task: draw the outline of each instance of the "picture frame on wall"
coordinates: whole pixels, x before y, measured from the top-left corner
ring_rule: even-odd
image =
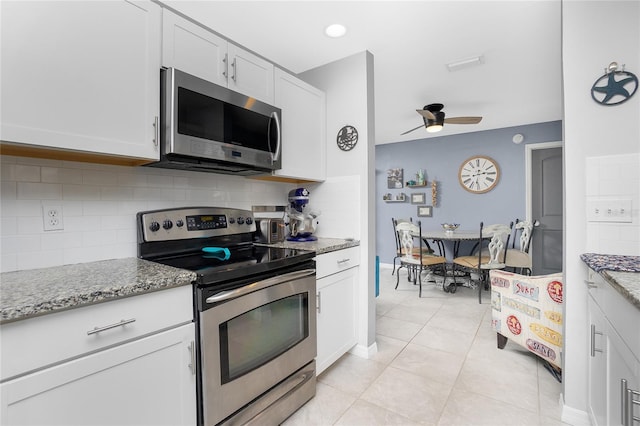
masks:
[[[403,188],[404,185],[403,180],[403,168],[394,168],[387,171],[388,178],[387,176],[387,185],[388,189],[396,189]]]
[[[425,204],[426,200],[426,193],[412,193],[411,196],[411,204]]]
[[[428,206],[424,205],[426,206],[418,206],[417,209],[417,216],[422,217],[432,217],[432,206]]]

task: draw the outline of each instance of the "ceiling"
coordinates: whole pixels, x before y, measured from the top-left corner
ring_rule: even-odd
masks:
[[[428,0],[416,1],[207,1],[174,0],[162,2],[191,17],[226,37],[296,74],[366,50],[374,55],[375,107],[375,144],[389,143],[557,120],[562,119],[561,59],[561,0],[445,1]],[[466,116],[483,116],[483,120],[477,125],[446,124],[442,132],[431,134],[422,128],[401,137],[402,132],[420,125],[423,119],[414,111],[430,103],[444,103],[447,117]],[[337,40],[324,35],[324,28],[334,22],[347,26],[347,34]],[[481,57],[481,64],[463,67],[450,72],[446,65],[473,57]]]

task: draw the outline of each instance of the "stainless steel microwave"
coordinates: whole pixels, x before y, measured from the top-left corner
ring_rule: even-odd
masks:
[[[281,168],[281,110],[265,103],[173,68],[161,70],[161,112],[160,135],[160,162],[148,164],[150,166],[241,175],[265,174]]]

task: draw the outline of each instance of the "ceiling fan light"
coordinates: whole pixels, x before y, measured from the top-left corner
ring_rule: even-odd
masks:
[[[430,133],[433,133],[441,131],[443,129],[443,125],[439,124],[433,124],[428,126],[427,126],[426,130]]]

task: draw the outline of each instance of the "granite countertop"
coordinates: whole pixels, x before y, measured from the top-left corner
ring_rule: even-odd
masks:
[[[125,258],[30,270],[10,272],[0,274],[0,324],[64,310],[184,285],[191,285],[197,275],[190,271],[171,267],[135,258]]]
[[[607,255],[591,253],[581,254],[581,258],[585,264],[598,273],[615,289],[627,299],[633,305],[640,309],[640,256]]]
[[[196,274],[188,270],[180,269],[136,258],[125,258],[30,270],[10,272],[0,274],[0,324],[30,318],[36,316],[89,305],[116,299],[184,285],[190,285],[196,278]],[[306,242],[292,242],[288,241],[269,245],[277,247],[294,248],[314,251],[318,254],[339,250],[359,245],[359,241],[334,238],[320,238],[316,241]]]
[[[297,242],[299,241],[286,241],[278,243],[268,244],[264,244],[275,247],[289,248],[314,251],[318,254],[322,254],[338,250],[340,250],[361,245],[360,241],[351,239],[329,238],[321,238],[319,237],[317,241]]]

